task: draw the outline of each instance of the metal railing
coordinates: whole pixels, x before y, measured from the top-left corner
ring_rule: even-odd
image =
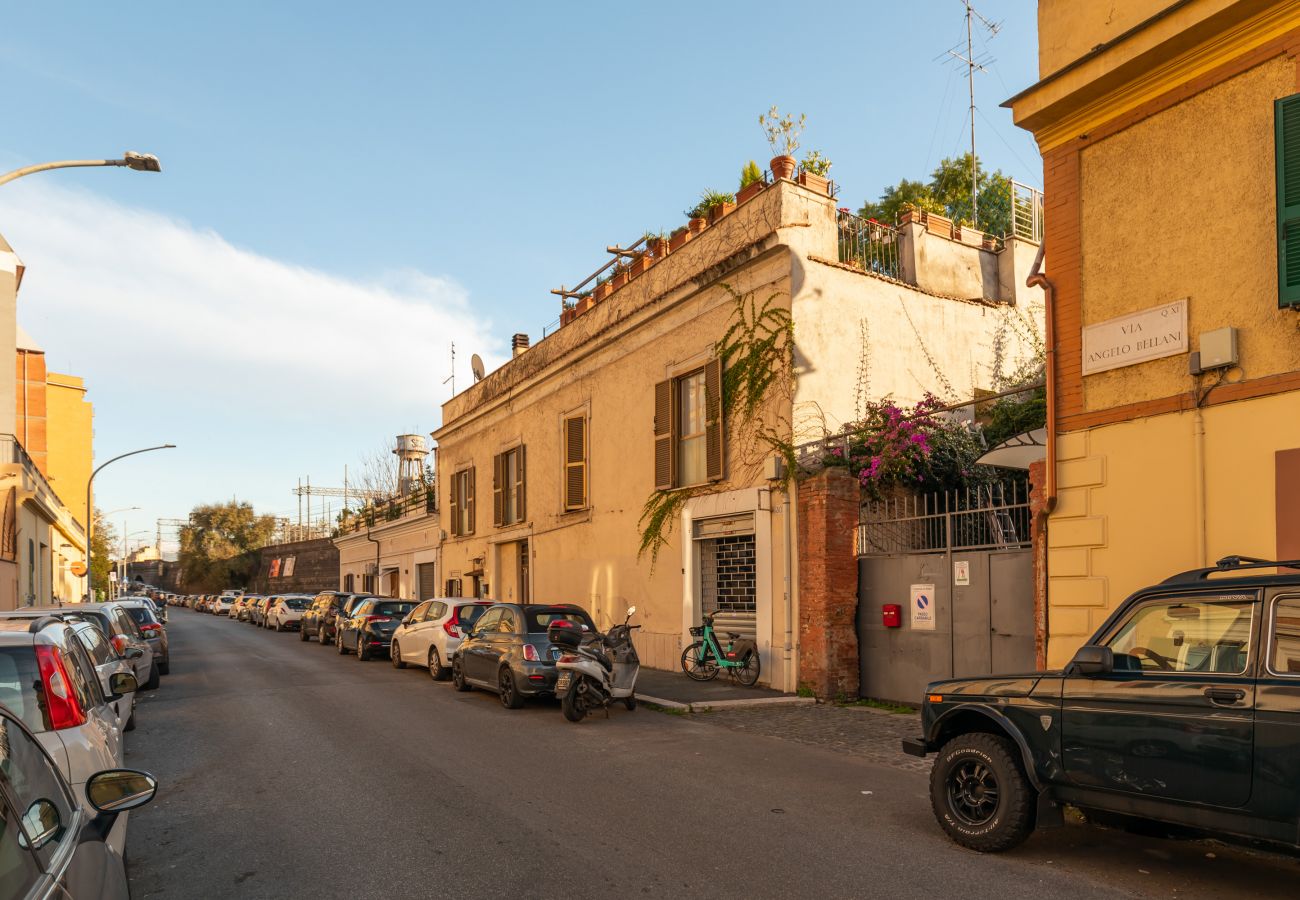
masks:
[[[415,510],[426,514],[438,512],[436,485],[431,484],[412,491],[405,496],[399,496],[373,502],[354,512],[342,516],[337,527],[333,529],[333,537],[355,532],[367,528],[399,520]]]
[[[1012,233],[1015,237],[1041,244],[1043,239],[1043,192],[1018,182],[1011,181]]]
[[[840,261],[867,272],[897,279],[901,277],[899,258],[899,232],[895,226],[860,217],[844,209],[838,209],[837,213],[838,255]]]
[[[1024,480],[988,484],[935,494],[911,495],[888,499],[864,501],[860,510],[858,554],[862,556],[873,556],[986,549],[1018,549],[1030,546],[1032,514],[1029,501],[1029,486]]]

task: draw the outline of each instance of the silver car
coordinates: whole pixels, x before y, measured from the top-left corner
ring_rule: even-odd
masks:
[[[159,670],[154,657],[153,649],[130,615],[120,606],[118,601],[72,604],[54,607],[24,607],[14,610],[0,611],[0,618],[27,618],[74,613],[90,620],[100,628],[117,654],[131,662],[135,676],[141,690],[153,690],[159,686]]]
[[[124,598],[114,602],[130,616],[150,647],[160,676],[169,674],[170,662],[168,637],[165,625],[158,617],[152,603],[145,598]]]

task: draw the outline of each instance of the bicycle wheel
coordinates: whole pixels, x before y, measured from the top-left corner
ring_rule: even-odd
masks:
[[[719,669],[711,651],[701,642],[695,642],[687,647],[683,652],[681,659],[681,667],[685,674],[692,679],[698,681],[706,681],[714,679],[718,673]]]
[[[738,682],[747,686],[751,686],[757,682],[760,672],[760,661],[758,651],[754,650],[748,656],[743,665],[730,670]]]

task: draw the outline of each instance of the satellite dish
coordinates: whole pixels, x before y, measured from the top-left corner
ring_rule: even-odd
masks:
[[[471,358],[471,367],[475,382],[482,380],[485,375],[485,371],[483,362],[479,355],[475,353]]]

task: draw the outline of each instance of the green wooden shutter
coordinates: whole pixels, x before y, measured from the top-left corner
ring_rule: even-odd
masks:
[[[1275,140],[1276,146],[1279,307],[1300,306],[1300,93],[1275,102]]]
[[[526,445],[521,445],[517,450],[517,479],[514,488],[516,492],[516,522],[527,522],[527,498],[526,475]]]

